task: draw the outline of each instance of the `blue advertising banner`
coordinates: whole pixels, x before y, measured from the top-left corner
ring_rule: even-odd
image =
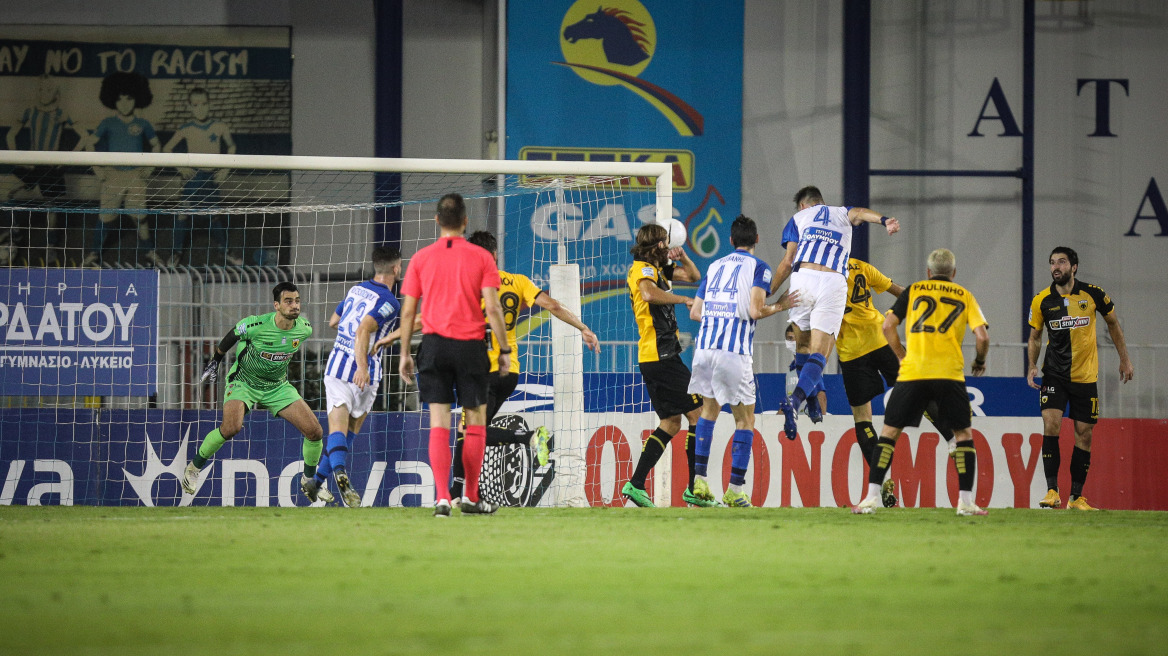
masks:
[[[158,333],[158,271],[146,270],[20,269],[0,269],[0,395],[92,395],[147,396],[155,394]]]
[[[700,269],[731,250],[728,225],[740,210],[743,33],[742,1],[658,0],[561,1],[511,0],[508,4],[506,159],[554,161],[626,161],[673,162],[674,216],[687,225],[689,252]],[[504,266],[544,285],[555,243],[561,235],[575,241],[569,261],[583,262],[585,323],[605,312],[618,318],[606,318],[604,340],[637,338],[624,285],[631,259],[628,250],[640,225],[654,221],[652,181],[632,179],[628,182],[631,192],[613,200],[549,199],[519,214],[508,212],[504,250]],[[681,332],[694,332],[697,325],[680,315]]]

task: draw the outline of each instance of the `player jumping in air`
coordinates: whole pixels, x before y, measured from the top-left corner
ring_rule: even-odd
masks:
[[[362,425],[373,405],[382,376],[381,347],[391,344],[399,334],[395,329],[400,311],[400,303],[391,290],[401,272],[401,256],[397,248],[377,247],[371,253],[375,277],[350,288],[330,319],[329,325],[338,331],[326,368],[324,383],[327,401],[329,433],[322,458],[315,475],[316,486],[322,487],[330,473],[335,477],[338,490],[346,506],[359,507],[361,500],[351,483],[347,470],[347,456]]]
[[[490,425],[501,407],[517,387],[519,373],[516,330],[520,312],[525,307],[538,306],[562,321],[580,330],[585,344],[596,353],[600,351],[597,337],[582,321],[524,275],[507,272],[499,269],[501,283],[498,294],[507,331],[506,342],[512,353],[508,374],[500,376],[498,360],[500,341],[488,327],[487,337],[488,353],[491,363],[486,412],[486,446],[496,446],[512,443],[529,445],[540,467],[547,465],[549,453],[548,446],[549,432],[542,426],[533,431],[515,431]],[[461,457],[464,449],[464,436],[460,433],[456,442],[451,489],[452,500],[458,501],[463,491],[465,475]],[[479,246],[487,250],[497,262],[497,238],[488,231],[477,231],[468,238],[469,243]]]
[[[771,288],[772,293],[790,276],[791,280],[790,291],[799,291],[804,301],[790,311],[790,321],[798,327],[797,339],[800,347],[810,347],[807,359],[801,370],[799,382],[789,399],[780,405],[786,417],[784,431],[788,440],[797,437],[797,414],[805,400],[813,397],[822,380],[822,372],[839,331],[846,305],[847,292],[846,267],[850,255],[852,228],[863,223],[881,223],[890,235],[899,231],[898,219],[883,216],[867,208],[826,206],[818,187],[808,186],[799,190],[793,198],[798,210],[783,229],[782,240],[786,253],[776,272]],[[821,411],[817,405],[807,407],[812,421],[817,421]]]
[[[207,462],[225,443],[241,431],[245,413],[261,407],[289,422],[303,434],[304,473],[300,482],[301,491],[312,501],[332,502],[332,495],[319,487],[314,477],[322,449],[322,430],[319,420],[287,379],[288,365],[301,345],[312,333],[311,323],[300,317],[301,301],[297,287],[292,282],[280,282],[273,290],[275,312],[243,318],[216,346],[215,356],[204,369],[201,381],[217,382],[220,364],[230,347],[239,344],[233,364],[228,372],[221,426],[206,435],[192,460],[184,470],[181,483],[184,492],[194,495],[201,484],[200,473]]]
[[[749,464],[754,434],[756,388],[753,367],[753,345],[757,320],[791,308],[799,296],[785,294],[774,304],[765,304],[772,276],[771,267],[753,255],[759,236],[755,221],[740,214],[731,225],[731,243],[737,250],[711,264],[699,288],[690,313],[692,319],[701,321],[688,392],[705,398],[696,427],[695,471],[692,494],[705,502],[713,499],[706,477],[714,426],[723,404],[730,404],[735,424],[732,450],[730,483],[722,501],[730,507],[751,507],[750,498],[742,489]]]

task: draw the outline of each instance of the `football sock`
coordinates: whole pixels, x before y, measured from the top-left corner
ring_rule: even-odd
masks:
[[[323,449],[323,440],[311,440],[304,438],[302,445],[302,453],[304,461],[304,475],[311,478],[315,476],[317,464],[320,460]]]
[[[645,489],[645,482],[648,474],[656,464],[664,452],[665,446],[673,436],[659,427],[644,442],[643,449],[630,482],[635,487],[639,489]]]
[[[865,462],[870,464],[875,445],[877,441],[877,437],[872,421],[855,422],[855,433],[857,442]]]
[[[203,468],[208,460],[225,444],[226,440],[222,435],[218,427],[207,434],[198,448],[195,456],[192,461],[195,466],[199,468]]]
[[[529,444],[534,431],[517,431],[491,426],[486,426],[486,446],[499,446],[507,444],[520,444],[524,445]]]
[[[744,484],[751,453],[751,447],[753,439],[753,431],[748,429],[740,429],[734,431],[733,438],[730,483],[740,485]]]
[[[329,434],[327,446],[329,469],[334,471],[338,468],[346,468],[349,444],[345,433],[338,431]]]
[[[1073,500],[1082,495],[1082,489],[1085,483],[1090,465],[1091,453],[1076,446],[1073,451],[1070,463],[1071,484],[1070,495]]]
[[[885,479],[887,471],[891,464],[895,448],[895,443],[892,439],[884,437],[879,437],[875,446],[872,458],[869,463],[870,467],[870,472],[869,483],[874,484],[878,486],[882,484]]]
[[[444,499],[449,500],[448,480],[451,460],[451,453],[449,439],[450,429],[443,427],[430,427],[428,452],[436,489],[436,495],[439,500]]]
[[[450,487],[451,498],[462,496],[465,480],[465,469],[462,461],[463,457],[465,441],[464,435],[460,432],[456,438],[455,447],[453,457],[453,466],[452,479]]]
[[[468,425],[465,430],[463,449],[463,464],[466,475],[464,487],[464,493],[468,500],[476,504],[479,500],[479,483],[485,449],[486,427],[482,425]]]
[[[791,368],[798,374],[801,374],[803,366],[805,365],[811,353],[795,353],[793,363]]]
[[[712,442],[712,438],[715,422],[704,418],[699,418],[695,430],[695,453],[694,457],[696,474],[705,477],[707,474],[708,462]]]
[[[1058,490],[1058,474],[1061,462],[1060,454],[1059,439],[1059,435],[1043,435],[1042,453],[1043,465],[1048,489]]]
[[[956,449],[954,455],[954,462],[958,476],[959,491],[972,491],[974,483],[976,470],[976,451],[971,442],[962,442]]]
[[[881,499],[881,492],[882,484],[874,483],[869,483],[868,488],[868,492],[865,498]]]
[[[736,483],[732,483],[728,485],[728,490],[729,492],[737,494],[742,492],[742,484]]]
[[[686,435],[685,449],[687,458],[688,468],[688,485],[687,489],[692,490],[696,474],[696,456],[695,458],[696,443],[695,426],[689,426]]]
[[[972,490],[959,490],[959,503],[966,505],[974,505],[974,499]]]
[[[814,353],[808,356],[807,362],[803,365],[798,384],[792,396],[797,410],[807,398],[814,396],[816,387],[822,380],[822,371],[826,364],[826,359],[822,354]]]

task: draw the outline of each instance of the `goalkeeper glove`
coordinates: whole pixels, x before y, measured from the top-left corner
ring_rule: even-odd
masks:
[[[215,357],[207,364],[203,371],[200,381],[200,383],[204,383],[209,382],[213,384],[217,382],[218,378],[218,372],[222,357]]]

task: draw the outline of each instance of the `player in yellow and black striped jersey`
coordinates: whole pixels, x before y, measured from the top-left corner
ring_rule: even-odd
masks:
[[[647,475],[663,453],[666,445],[680,429],[682,414],[688,420],[687,453],[689,464],[689,491],[694,481],[694,428],[699,417],[702,398],[688,393],[690,372],[680,357],[681,349],[674,306],[683,303],[687,308],[693,304],[692,298],[672,293],[670,282],[699,282],[701,273],[682,248],[668,249],[668,232],[659,224],[646,224],[639,229],[631,253],[634,258],[627,275],[631,303],[639,334],[638,358],[640,371],[654,410],[660,418],[659,425],[646,441],[632,477],[622,489],[622,493],[640,507],[653,505],[644,488]]]
[[[972,492],[976,466],[971,429],[971,409],[964,381],[964,359],[961,348],[967,326],[975,335],[977,354],[971,373],[979,376],[984,373],[989,341],[986,320],[973,294],[952,280],[957,268],[952,251],[941,248],[929,254],[927,269],[928,279],[910,284],[899,297],[884,322],[883,332],[891,348],[901,360],[899,375],[887,405],[884,425],[871,461],[868,495],[853,511],[857,513],[871,513],[881,504],[881,487],[892,459],[896,441],[905,426],[917,426],[928,404],[935,400],[939,406],[936,418],[953,429],[956,443],[954,458],[960,490],[957,511],[958,515],[980,515],[986,513],[974,503]],[[904,321],[908,348],[902,346],[896,329]]]
[[[503,376],[489,375],[486,415],[487,429],[486,446],[499,446],[503,444],[527,444],[532,448],[534,458],[541,467],[547,465],[549,433],[544,426],[534,431],[514,431],[496,427],[492,423],[502,405],[516,389],[520,371],[516,331],[521,311],[525,308],[539,307],[580,331],[585,345],[596,353],[600,352],[598,339],[594,332],[569,310],[523,275],[499,270],[500,284],[498,295],[504,318],[507,344],[511,353],[509,373]],[[460,428],[456,443],[451,486],[451,499],[457,499],[462,496],[464,481],[462,454],[464,436]],[[497,238],[489,231],[477,231],[468,237],[468,242],[486,249],[497,260]],[[498,372],[500,347],[498,336],[493,334],[488,322],[486,336],[491,374]]]
[[[1028,321],[1031,328],[1028,346],[1028,382],[1032,388],[1039,389],[1044,428],[1043,457],[1048,493],[1040,502],[1040,507],[1055,508],[1062,506],[1057,481],[1060,464],[1059,433],[1063,416],[1069,405],[1069,416],[1074,422],[1076,444],[1070,463],[1071,487],[1068,508],[1092,510],[1081,493],[1089,469],[1092,431],[1098,417],[1098,355],[1095,314],[1102,314],[1120,358],[1119,376],[1122,383],[1132,379],[1134,371],[1127,352],[1124,336],[1111,299],[1101,288],[1077,280],[1078,255],[1071,247],[1056,247],[1049,257],[1052,284],[1032,298]],[[1037,363],[1044,329],[1049,331],[1046,354],[1043,365],[1041,387],[1036,383]]]

